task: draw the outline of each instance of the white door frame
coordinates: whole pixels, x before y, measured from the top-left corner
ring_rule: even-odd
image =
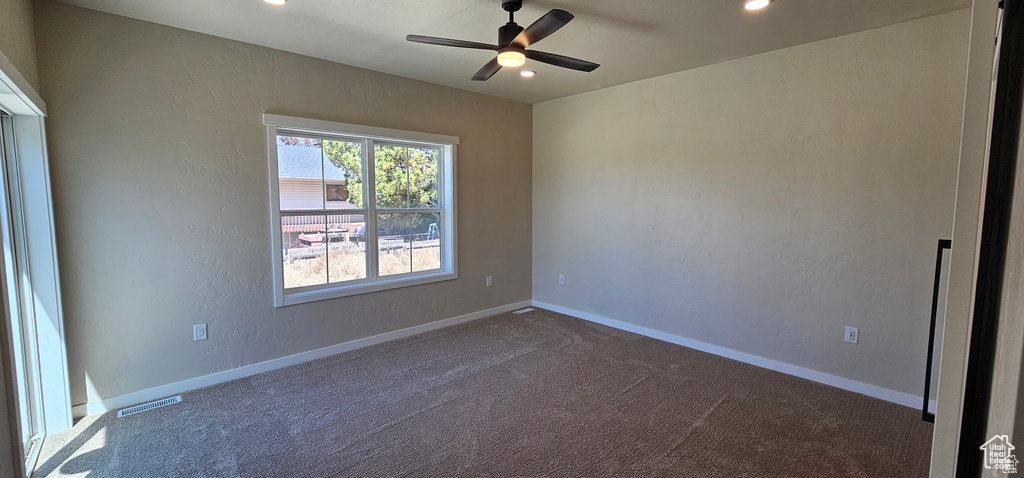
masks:
[[[0,106],[14,116],[15,147],[23,205],[26,251],[29,274],[28,281],[33,303],[31,309],[36,323],[41,381],[43,427],[47,435],[71,428],[72,422],[61,298],[54,228],[50,179],[44,122],[46,114],[46,105],[39,96],[2,52],[0,52]]]

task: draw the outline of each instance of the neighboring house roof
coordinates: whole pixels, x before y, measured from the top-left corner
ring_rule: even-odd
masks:
[[[322,153],[319,147],[278,144],[278,173],[281,178],[309,179],[320,180],[322,175],[327,179],[345,179],[344,171],[329,161],[322,161]]]

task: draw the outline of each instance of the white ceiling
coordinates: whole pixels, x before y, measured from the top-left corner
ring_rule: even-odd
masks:
[[[754,13],[743,10],[743,0],[526,0],[515,21],[524,27],[552,8],[566,9],[577,16],[570,24],[531,48],[602,63],[594,73],[575,72],[531,61],[526,66],[539,72],[536,77],[527,80],[506,68],[487,82],[471,82],[470,77],[494,55],[490,52],[409,43],[404,39],[407,33],[497,43],[497,29],[508,20],[498,0],[290,0],[281,8],[256,0],[65,0],[67,3],[420,80],[531,103],[543,101],[918,18],[970,6],[971,0],[775,0],[768,9]]]

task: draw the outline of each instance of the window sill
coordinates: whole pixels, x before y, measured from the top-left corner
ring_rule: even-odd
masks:
[[[391,278],[368,283],[328,286],[311,290],[303,290],[290,292],[286,290],[280,301],[275,301],[275,307],[281,307],[336,298],[345,297],[388,290],[457,279],[457,273],[453,272],[442,271],[434,273]]]

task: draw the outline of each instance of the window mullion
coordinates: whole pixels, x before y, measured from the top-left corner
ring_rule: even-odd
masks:
[[[367,179],[364,183],[364,195],[367,211],[365,222],[365,246],[367,255],[368,279],[377,280],[379,276],[378,257],[378,233],[376,207],[375,155],[375,142],[369,138],[366,142],[365,165],[366,171],[364,175]]]
[[[406,193],[406,207],[407,209],[411,207],[411,190],[412,186],[411,181],[411,170],[412,148],[406,146],[404,157],[404,167],[406,174],[406,183],[405,187]],[[406,232],[409,243],[409,272],[412,272],[413,268],[413,263],[412,259],[413,255],[413,240],[411,230],[411,221]],[[410,220],[409,216],[406,216],[406,220]]]
[[[330,249],[330,241],[327,212],[320,217],[322,217],[324,240],[324,250],[325,268],[326,284],[330,284],[330,259],[329,255]],[[320,141],[321,163],[321,191],[322,209],[327,210],[325,169],[326,154],[324,150],[325,145],[323,140]]]

